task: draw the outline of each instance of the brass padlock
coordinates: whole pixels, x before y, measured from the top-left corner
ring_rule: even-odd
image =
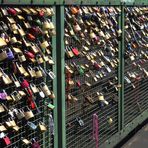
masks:
[[[45,95],[47,96],[45,97],[49,97],[51,94],[51,92],[48,87],[45,83],[41,83],[40,86],[40,87]]]
[[[36,74],[36,78],[40,78],[43,77],[43,74],[40,68],[39,67],[35,67],[34,69]]]
[[[34,115],[32,111],[27,107],[27,111],[24,112],[25,118],[27,120],[28,120],[34,117]]]
[[[74,55],[72,51],[69,47],[66,47],[66,51],[65,51],[68,58],[70,58],[74,57]]]
[[[44,61],[41,55],[37,55],[36,58],[36,59],[39,65],[40,64],[44,63]]]
[[[29,66],[28,65],[27,69],[29,73],[32,78],[36,77],[36,73],[34,69],[33,69]]]
[[[47,129],[46,125],[42,122],[39,122],[39,128],[41,132],[45,132]]]
[[[7,57],[8,57],[7,54],[6,50],[2,50],[2,52],[0,53],[0,61],[2,61],[8,58]],[[0,43],[1,44],[1,43]],[[1,45],[0,46],[1,46]]]
[[[3,74],[2,79],[5,85],[8,85],[12,83],[12,81],[8,75],[4,73]]]
[[[30,86],[31,89],[34,94],[39,92],[39,90],[35,84],[31,83]]]
[[[0,132],[4,132],[7,131],[6,127],[4,125],[0,124]]]
[[[19,81],[17,79],[14,73],[11,75],[11,78],[13,82],[17,88],[21,86]]]
[[[1,113],[5,112],[5,108],[4,108],[3,104],[0,104],[0,113]]]
[[[22,62],[26,61],[26,58],[24,54],[23,53],[19,53],[18,56],[19,61]]]

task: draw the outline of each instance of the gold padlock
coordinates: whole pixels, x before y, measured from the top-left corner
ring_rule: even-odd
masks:
[[[12,81],[8,75],[4,73],[3,74],[2,79],[5,85],[8,85],[12,83]]]
[[[26,61],[26,58],[24,54],[23,53],[19,53],[18,56],[19,61],[22,62]]]
[[[47,128],[43,122],[39,122],[39,128],[41,132],[45,132],[47,129]]]
[[[35,67],[35,69],[34,69],[36,74],[36,78],[40,78],[43,77],[42,71],[41,71],[39,67]]]
[[[34,69],[32,69],[29,65],[27,69],[29,73],[32,78],[36,77],[36,73]]]
[[[36,59],[38,63],[38,64],[42,64],[44,61],[41,55],[37,55],[36,58]]]
[[[0,113],[5,112],[5,109],[3,105],[1,103],[0,105]]]
[[[32,111],[28,108],[27,107],[27,111],[24,112],[25,118],[27,120],[28,120],[34,117],[34,115]]]
[[[41,43],[41,45],[40,45],[42,49],[44,49],[48,47],[49,47],[49,43],[47,41],[43,41],[45,42]]]
[[[0,52],[0,61],[2,61],[6,59],[7,59],[8,55],[7,57],[7,52],[5,50],[2,50],[1,54]]]
[[[48,87],[45,83],[41,83],[40,86],[40,87],[46,96],[47,97],[49,97],[51,94],[51,92]]]
[[[4,132],[7,131],[6,127],[4,125],[0,124],[0,132]]]
[[[96,36],[94,32],[92,30],[90,33],[90,38],[92,39],[96,38]]]
[[[22,137],[22,142],[26,145],[32,144],[31,143],[28,139],[23,139]]]

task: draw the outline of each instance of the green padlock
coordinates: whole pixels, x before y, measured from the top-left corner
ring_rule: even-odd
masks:
[[[40,20],[38,19],[34,21],[40,26],[42,26],[42,24]]]
[[[47,105],[49,109],[53,110],[55,107],[55,106],[50,103]]]
[[[84,71],[82,67],[80,66],[78,66],[78,71],[80,75],[83,75],[84,73]]]
[[[48,106],[47,107],[51,110],[52,110],[56,107],[54,105],[45,101],[44,104]]]

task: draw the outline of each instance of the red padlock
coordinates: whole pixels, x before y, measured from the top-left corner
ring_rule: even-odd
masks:
[[[25,51],[25,54],[28,58],[33,59],[35,58],[35,56],[32,52],[28,51]]]
[[[72,48],[72,51],[76,57],[77,56],[79,55],[79,52],[77,48]]]
[[[28,96],[28,105],[31,109],[35,109],[36,107],[35,102],[34,104],[33,99],[31,95],[29,98]]]
[[[142,80],[141,79],[140,75],[139,77],[138,75],[135,79],[138,81]]]
[[[15,9],[11,8],[10,8],[6,11],[11,15],[17,15],[17,11]]]
[[[96,62],[94,62],[94,65],[93,65],[96,70],[97,68],[97,70],[101,68],[101,66]]]
[[[39,13],[39,16],[42,17],[43,17],[45,13],[44,12],[42,9]]]
[[[36,36],[44,34],[43,33],[43,31],[38,27],[32,27],[30,31],[32,34]]]
[[[40,148],[40,145],[38,141],[34,141],[31,147],[32,148]]]
[[[34,41],[36,39],[35,36],[34,36],[30,33],[28,33],[27,36],[28,39],[32,41]]]
[[[10,138],[8,136],[4,136],[6,137],[2,138],[5,146],[6,146],[11,144]]]
[[[79,81],[76,82],[77,87],[81,88],[79,87],[81,87],[81,82]]]
[[[21,81],[21,87],[24,88],[28,88],[29,86],[29,82],[26,80],[22,78]]]

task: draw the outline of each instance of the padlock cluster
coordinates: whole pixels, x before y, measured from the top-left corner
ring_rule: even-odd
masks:
[[[148,8],[146,7],[125,7],[125,52],[124,56],[125,64],[124,72],[125,76],[124,75],[125,89],[125,117],[126,125],[147,108],[147,90],[148,80],[147,82],[148,74],[148,20],[147,16]]]
[[[148,48],[147,38],[147,34],[148,30],[147,23],[148,20],[146,16],[147,10],[147,8],[141,8],[136,7],[132,8],[125,8],[126,13],[125,30],[125,48],[125,58],[126,68],[125,75],[126,73],[125,80],[126,84],[130,84],[133,88],[136,88],[136,82],[141,80],[144,78],[148,77],[148,70],[146,64],[147,64],[148,56],[148,52],[147,48]],[[128,67],[130,66],[131,68]]]
[[[49,7],[1,7],[0,10],[0,83],[1,87],[0,96],[0,115],[2,120],[0,122],[0,147],[12,147],[18,148],[21,144],[21,148],[25,147],[40,148],[42,144],[43,132],[46,132],[50,127],[49,121],[45,122],[43,119],[44,111],[46,111],[48,116],[46,118],[50,119],[51,124],[53,129],[53,122],[52,111],[54,108],[53,102],[52,100],[56,98],[52,89],[52,82],[55,77],[55,75],[52,70],[54,64],[54,60],[52,57],[52,36],[56,35],[55,27],[51,19],[55,13],[53,9]],[[49,79],[48,86],[46,83],[45,79]],[[53,135],[53,131],[51,131],[51,135]]]
[[[90,126],[92,123],[92,117],[93,113],[98,113],[100,125],[99,130],[103,137],[109,132],[113,132],[116,130],[114,127],[117,121],[116,116],[117,112],[118,111],[114,109],[117,108],[118,102],[118,91],[121,86],[118,82],[118,67],[119,62],[118,58],[119,50],[119,44],[121,41],[121,34],[122,32],[119,25],[119,19],[121,10],[117,7],[88,7],[90,6],[75,7],[65,7],[65,64],[66,86],[66,100],[67,110],[66,114],[67,120],[66,119],[67,127],[67,147],[77,147],[78,144],[80,147],[87,147],[87,142],[85,146],[84,143],[77,140],[71,144],[71,141],[77,137],[81,137],[81,141],[85,141],[87,139],[83,134],[87,133],[86,135],[91,137],[91,134],[93,130]],[[103,129],[105,125],[106,129]]]

